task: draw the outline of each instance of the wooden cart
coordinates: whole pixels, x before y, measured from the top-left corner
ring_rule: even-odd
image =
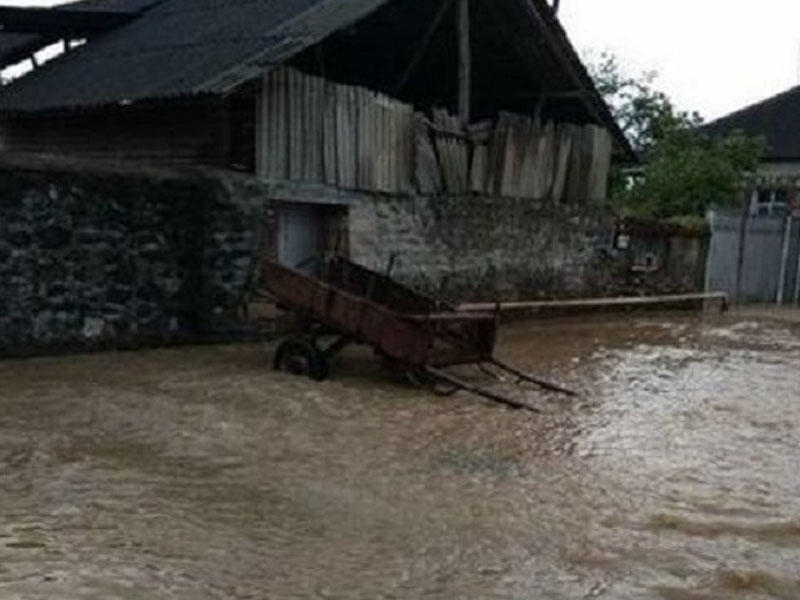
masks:
[[[339,256],[313,264],[313,276],[281,265],[273,261],[263,261],[259,279],[261,285],[281,307],[293,311],[300,319],[302,334],[293,336],[279,344],[274,361],[275,368],[321,380],[328,377],[330,358],[349,344],[367,344],[393,368],[404,371],[412,382],[428,387],[441,394],[450,394],[463,390],[515,408],[538,410],[524,402],[464,381],[445,369],[458,365],[476,365],[488,374],[498,375],[491,369],[496,369],[516,378],[517,383],[524,381],[536,384],[548,390],[573,396],[573,392],[561,386],[521,372],[494,358],[494,351],[497,329],[496,315],[484,312],[465,312],[417,293],[386,276],[357,265]]]

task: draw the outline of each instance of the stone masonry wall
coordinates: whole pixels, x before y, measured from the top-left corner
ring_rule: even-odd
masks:
[[[456,300],[512,300],[520,298],[571,297],[598,295],[609,285],[613,264],[606,256],[613,237],[614,224],[611,214],[598,207],[554,206],[525,199],[492,198],[466,196],[462,197],[364,199],[350,208],[350,252],[355,261],[385,271],[393,252],[396,256],[392,276],[443,299]]]
[[[133,344],[189,338],[213,331],[231,317],[242,298],[257,240],[257,219],[252,218],[253,203],[246,201],[248,195],[223,182],[197,176],[105,172],[45,167],[24,168],[17,164],[0,166],[0,353],[22,354],[47,349]]]
[[[241,316],[258,251],[274,256],[277,237],[275,194],[253,178],[220,172],[124,170],[120,168],[0,159],[0,355],[102,347],[131,347],[144,344],[226,337],[248,330]],[[555,206],[530,200],[471,196],[425,198],[355,195],[348,198],[349,214],[345,221],[349,239],[340,244],[338,229],[326,232],[340,250],[348,248],[354,261],[383,272],[392,261],[394,278],[441,299],[456,302],[575,297],[689,291],[703,281],[704,241],[671,245],[659,272],[645,273],[635,270],[636,253],[614,251],[615,222],[611,214],[597,206]],[[340,209],[332,211],[329,225],[340,222]]]
[[[614,295],[634,295],[638,294],[659,295],[704,292],[706,267],[711,236],[677,232],[649,233],[635,233],[630,236],[630,243],[628,249],[616,252],[616,261],[617,265],[613,288],[608,291]]]

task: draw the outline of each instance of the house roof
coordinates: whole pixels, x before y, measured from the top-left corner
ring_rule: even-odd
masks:
[[[99,35],[86,44],[48,63],[0,90],[0,112],[32,112],[87,108],[140,101],[225,93],[260,74],[271,65],[280,64],[339,30],[343,30],[366,17],[391,0],[85,0],[68,6],[86,9],[140,12],[138,18],[112,31]],[[526,34],[530,40],[556,47],[561,61],[559,68],[570,73],[581,90],[585,108],[591,118],[611,129],[623,153],[633,157],[632,151],[557,20],[545,0],[512,0],[525,6],[547,41],[541,42],[537,30],[529,29]],[[35,36],[6,33],[0,35],[0,59],[27,51],[38,42]]]
[[[765,159],[775,161],[800,159],[800,86],[787,91],[735,112],[710,123],[702,129],[710,135],[725,135],[737,130],[753,136],[763,136],[767,143]]]

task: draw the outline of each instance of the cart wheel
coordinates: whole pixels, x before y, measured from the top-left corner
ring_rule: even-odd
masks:
[[[304,339],[294,338],[282,342],[277,349],[274,361],[274,370],[283,371],[299,376],[307,376],[316,381],[323,381],[329,376],[329,364],[327,358],[308,341]]]

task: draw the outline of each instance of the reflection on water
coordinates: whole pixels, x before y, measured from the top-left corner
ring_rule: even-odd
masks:
[[[409,388],[357,350],[342,357],[333,381],[320,384],[269,372],[266,354],[256,346],[215,347],[0,363],[0,597],[12,599],[399,598],[663,598],[667,599],[800,598],[800,325],[747,318],[682,318],[610,319],[516,326],[505,331],[498,351],[505,359],[583,390],[578,402],[525,390],[544,415],[514,412],[461,395],[443,399]]]

